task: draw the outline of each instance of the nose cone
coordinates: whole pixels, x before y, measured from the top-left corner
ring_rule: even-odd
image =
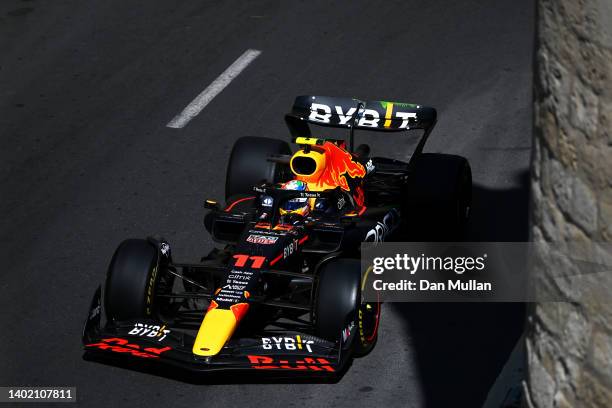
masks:
[[[214,299],[202,322],[192,349],[193,355],[204,356],[212,356],[217,355],[232,336],[238,324],[249,309],[249,304],[244,302],[238,303],[231,305],[230,309],[223,309],[219,308],[217,303]],[[245,292],[245,297],[249,297],[248,292]]]
[[[224,309],[212,309],[207,312],[203,320],[194,343],[192,351],[194,355],[203,356],[213,356],[218,354],[231,337],[238,323],[235,315],[232,310]]]

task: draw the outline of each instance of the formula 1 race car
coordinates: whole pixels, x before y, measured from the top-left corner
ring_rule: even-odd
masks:
[[[83,346],[90,357],[108,356],[146,360],[174,366],[198,373],[234,370],[257,370],[280,375],[305,375],[334,376],[342,372],[352,357],[366,355],[377,342],[381,304],[362,301],[360,243],[412,239],[429,234],[446,238],[460,232],[469,214],[471,199],[471,169],[465,157],[421,152],[436,121],[436,110],[425,106],[383,101],[367,102],[346,98],[299,96],[286,120],[298,149],[294,153],[285,141],[260,137],[242,137],[234,145],[227,168],[224,207],[214,200],[206,200],[205,227],[220,246],[195,264],[173,262],[169,243],[162,238],[130,239],[120,244],[109,265],[105,284],[95,292],[83,332]],[[416,129],[423,133],[408,162],[371,156],[369,146],[363,144],[354,149],[354,129],[396,133]],[[309,124],[348,129],[348,141],[313,137]]]

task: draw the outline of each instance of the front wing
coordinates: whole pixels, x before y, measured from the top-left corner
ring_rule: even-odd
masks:
[[[85,352],[91,356],[130,359],[175,367],[193,373],[236,371],[265,372],[273,376],[285,377],[290,376],[334,377],[343,370],[349,355],[347,346],[340,341],[335,343],[307,334],[292,331],[268,333],[264,336],[235,338],[230,340],[218,355],[209,357],[196,356],[192,352],[195,336],[159,322],[145,319],[108,323],[101,328],[101,288],[94,295],[83,331],[83,343]]]

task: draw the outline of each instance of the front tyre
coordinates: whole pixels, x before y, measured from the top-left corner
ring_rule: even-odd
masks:
[[[315,332],[317,336],[334,342],[340,338],[343,348],[350,346],[349,339],[354,339],[352,344],[355,355],[359,356],[367,354],[373,348],[377,338],[378,322],[380,315],[380,303],[362,303],[361,296],[361,273],[359,260],[339,258],[330,261],[322,265],[320,269],[314,311]]]
[[[155,310],[155,293],[160,274],[159,268],[160,254],[157,248],[147,240],[139,239],[129,239],[122,242],[115,252],[108,268],[104,294],[104,306],[108,320],[126,320],[152,317]]]
[[[355,340],[354,353],[358,358],[369,353],[374,347],[378,338],[378,333],[381,309],[381,303],[378,302],[374,303],[362,303],[358,311],[357,328],[357,336]]]

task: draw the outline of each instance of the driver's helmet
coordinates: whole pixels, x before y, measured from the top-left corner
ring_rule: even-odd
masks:
[[[302,216],[303,217],[308,215],[310,211],[310,206],[307,198],[294,198],[287,201],[283,204],[279,210],[281,216],[289,215],[289,214]],[[289,190],[306,191],[307,189],[307,185],[305,182],[298,180],[292,180],[285,183],[280,187],[283,189]]]

